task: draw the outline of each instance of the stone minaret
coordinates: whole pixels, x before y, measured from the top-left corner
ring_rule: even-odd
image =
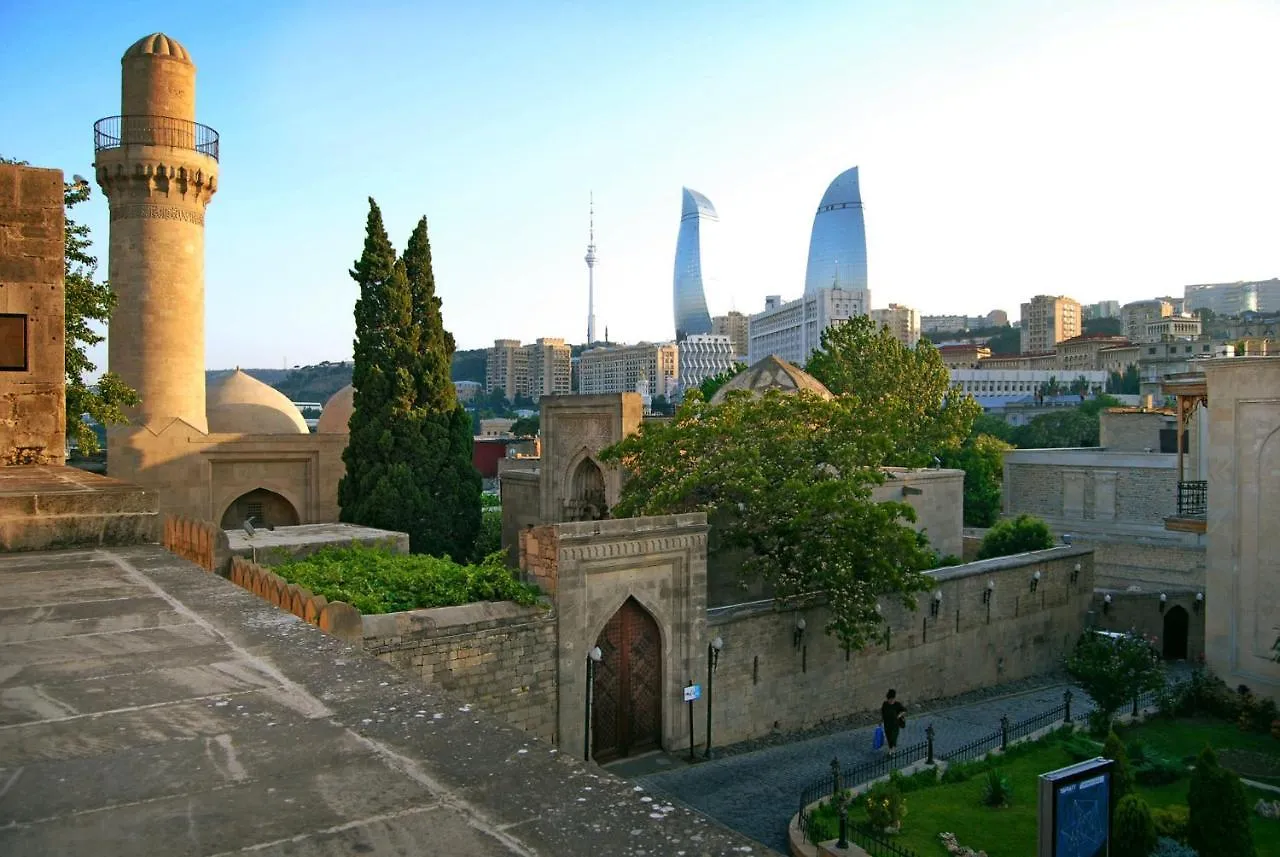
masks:
[[[204,213],[217,186],[218,134],[195,121],[195,67],[184,46],[157,32],[134,43],[123,56],[121,114],[95,123],[95,173],[110,207],[109,280],[118,300],[109,325],[109,367],[138,392],[142,403],[129,414],[131,426],[110,432],[108,446],[112,476],[129,479],[144,463],[128,449],[128,436],[144,425],[157,432],[177,418],[206,433],[204,286]]]

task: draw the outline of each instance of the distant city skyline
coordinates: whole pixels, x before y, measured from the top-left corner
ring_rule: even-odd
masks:
[[[1270,151],[1280,120],[1272,110],[1272,47],[1280,38],[1280,6],[1259,0],[1088,0],[1039,4],[1001,0],[848,4],[830,0],[720,4],[659,0],[642,10],[518,4],[268,4],[231,0],[193,16],[169,3],[144,0],[122,7],[70,0],[13,6],[0,39],[0,111],[9,119],[0,154],[90,176],[93,121],[120,112],[120,52],[143,35],[162,29],[187,46],[198,69],[198,118],[221,133],[220,190],[206,222],[207,366],[274,366],[350,360],[356,287],[347,274],[361,247],[368,195],[380,202],[393,244],[401,249],[419,215],[427,215],[443,316],[460,348],[488,348],[495,338],[584,337],[583,204],[594,190],[598,254],[593,285],[596,325],[617,341],[663,340],[672,334],[672,196],[686,185],[713,199],[721,219],[723,303],[707,295],[711,314],[758,311],[767,295],[801,296],[817,190],[854,163],[874,216],[867,238],[877,308],[899,303],[929,315],[1017,309],[1034,294],[1068,295],[1084,304],[1182,294],[1184,285],[1264,280],[1280,275],[1279,162]],[[97,189],[72,215],[91,228],[101,277],[107,276],[107,205]],[[410,50],[368,51],[391,34],[412,34]]]

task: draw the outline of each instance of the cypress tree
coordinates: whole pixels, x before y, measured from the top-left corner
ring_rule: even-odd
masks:
[[[350,274],[361,287],[355,310],[356,332],[353,374],[354,408],[344,460],[347,470],[338,488],[342,521],[408,532],[412,552],[471,560],[480,526],[480,479],[472,464],[471,419],[458,404],[450,376],[453,339],[443,328],[439,299],[435,296],[425,219],[419,222],[403,258],[397,260],[376,204],[371,198],[364,249]]]
[[[1231,771],[1220,766],[1213,750],[1207,746],[1198,757],[1192,774],[1188,796],[1189,818],[1187,833],[1188,843],[1203,857],[1254,857],[1256,852],[1250,827],[1250,811],[1243,787],[1238,777]]]
[[[432,461],[424,462],[425,471],[434,474],[429,484],[431,496],[428,519],[423,528],[424,552],[448,554],[459,560],[475,558],[481,526],[481,479],[473,464],[472,418],[458,402],[450,371],[456,341],[443,325],[442,301],[436,294],[426,217],[420,218],[407,244],[403,257],[408,281],[415,338],[411,368],[423,435],[430,447],[437,450]]]

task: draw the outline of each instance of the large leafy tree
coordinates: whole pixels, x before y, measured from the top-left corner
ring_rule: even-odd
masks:
[[[98,369],[87,353],[87,349],[104,341],[100,326],[107,322],[116,304],[116,297],[108,282],[96,280],[97,260],[90,252],[92,245],[89,228],[70,217],[71,208],[88,200],[91,193],[88,183],[73,182],[64,184],[65,227],[64,248],[66,414],[67,436],[85,456],[100,451],[99,439],[84,416],[104,426],[127,423],[123,408],[139,404],[138,394],[111,371],[102,374],[94,384],[88,380]],[[0,156],[0,163],[23,165],[28,163]]]
[[[995,523],[1001,513],[1001,491],[1004,454],[1014,447],[1002,439],[988,434],[974,433],[957,449],[946,451],[941,457],[945,466],[961,469],[965,472],[964,483],[963,513],[964,525],[972,527],[988,527]]]
[[[1066,664],[1067,671],[1077,680],[1096,705],[1102,722],[1109,728],[1116,712],[1124,705],[1143,693],[1160,690],[1164,686],[1165,678],[1158,656],[1144,638],[1135,635],[1107,636],[1089,630],[1081,636]]]
[[[806,369],[829,389],[853,416],[855,423],[884,440],[885,464],[904,466],[930,465],[944,450],[960,448],[981,408],[971,397],[951,385],[949,372],[935,347],[925,339],[914,348],[905,346],[886,328],[878,327],[870,317],[859,316],[823,332],[821,349],[813,354]]]
[[[459,405],[449,375],[453,341],[443,327],[439,300],[435,294],[425,220],[419,222],[402,259],[398,260],[386,232],[379,207],[371,198],[364,249],[350,273],[361,289],[355,308],[356,329],[353,372],[355,395],[349,442],[344,454],[346,472],[338,487],[342,520],[408,532],[412,551],[464,559],[474,555],[480,527],[480,479],[471,462],[471,419]]]
[[[915,511],[900,502],[873,502],[870,491],[884,478],[875,463],[883,458],[883,440],[855,422],[849,409],[805,391],[791,396],[773,390],[756,399],[746,392],[732,392],[723,403],[712,407],[694,389],[669,422],[645,422],[638,432],[603,452],[602,458],[623,465],[630,475],[613,515],[625,516],[705,511],[713,522],[712,550],[740,552],[743,577],[767,581],[783,603],[801,603],[824,596],[832,613],[826,630],[850,648],[860,648],[884,627],[876,608],[877,597],[895,597],[914,608],[914,594],[927,585],[921,572],[933,565],[934,555],[911,526]]]

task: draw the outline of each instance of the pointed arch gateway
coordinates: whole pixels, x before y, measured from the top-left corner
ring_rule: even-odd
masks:
[[[220,525],[222,529],[239,529],[248,518],[252,517],[257,527],[295,526],[300,523],[298,512],[290,501],[280,494],[263,488],[256,488],[241,495],[231,502],[223,514]]]
[[[662,735],[662,647],[660,630],[654,617],[633,597],[629,597],[608,622],[596,641],[604,656],[595,669],[593,687],[592,734],[592,755],[598,761],[603,762],[660,748]]]
[[[600,467],[591,457],[586,456],[572,470],[570,480],[570,499],[567,504],[566,516],[569,521],[581,521],[600,520],[607,517],[607,506],[604,474]]]
[[[1188,656],[1188,642],[1190,622],[1190,618],[1185,608],[1181,606],[1173,606],[1165,611],[1163,621],[1163,657],[1167,660],[1185,660]]]

